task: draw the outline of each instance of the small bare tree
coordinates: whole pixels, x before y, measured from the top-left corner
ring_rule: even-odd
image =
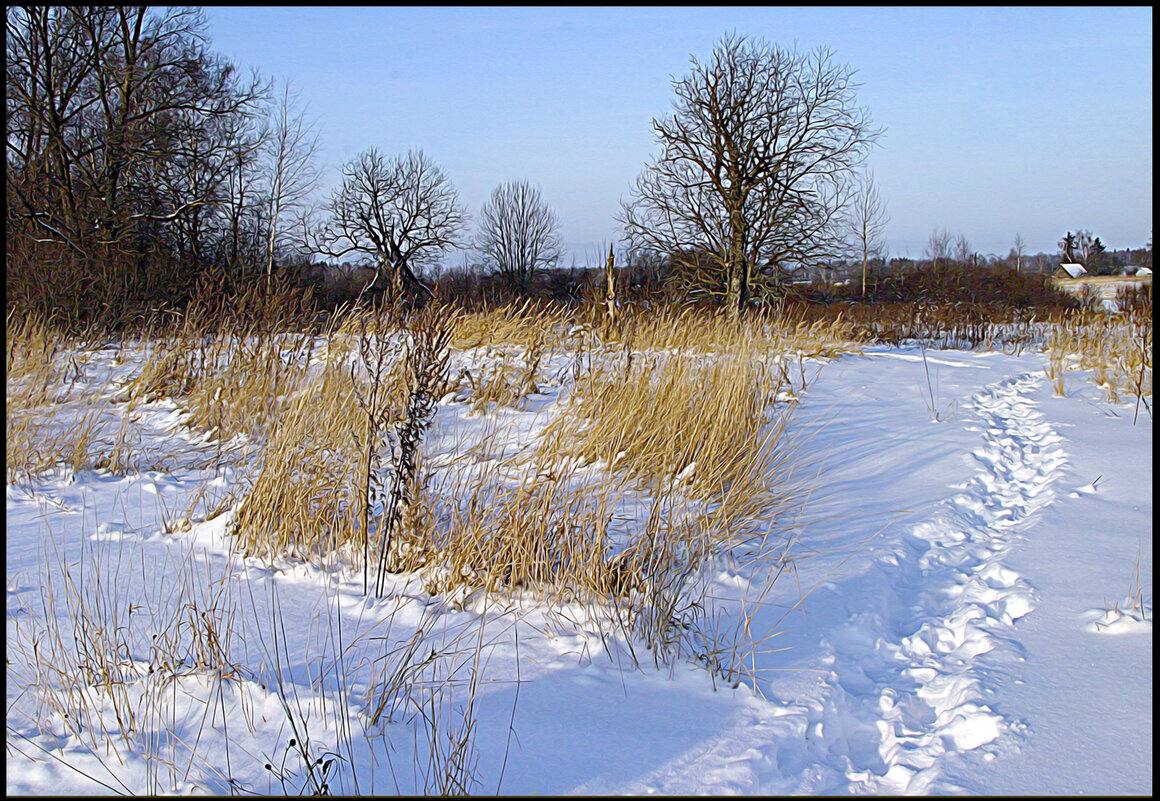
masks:
[[[951,253],[951,236],[945,228],[935,228],[929,236],[926,256],[932,261],[934,269],[938,268],[940,261],[945,263],[950,259]]]
[[[862,295],[866,295],[868,265],[869,259],[880,254],[884,246],[883,235],[889,219],[872,172],[867,171],[863,174],[859,185],[854,195],[847,218],[855,248],[862,261]]]
[[[872,128],[868,112],[857,106],[853,69],[836,63],[826,48],[805,54],[727,34],[704,65],[693,59],[691,72],[676,82],[673,116],[652,123],[663,152],[638,178],[630,201],[624,204],[621,217],[631,250],[655,252],[691,272],[710,271],[732,317],[737,317],[748,302],[755,273],[830,258],[842,249],[839,223],[848,179],[880,132]]]
[[[1026,245],[1021,233],[1017,232],[1015,236],[1014,242],[1008,258],[1015,263],[1017,273],[1021,273],[1023,259],[1026,252]]]
[[[960,265],[965,266],[972,261],[973,250],[965,235],[959,234],[955,240],[953,247],[953,259]]]
[[[366,288],[383,288],[380,282],[385,279],[394,294],[429,293],[414,271],[459,245],[466,214],[455,190],[442,171],[420,150],[388,161],[373,147],[346,164],[343,170],[344,182],[333,193],[325,208],[328,218],[319,231],[314,244],[317,251],[335,258],[357,251],[371,255],[376,263],[375,276]]]
[[[287,81],[273,104],[271,120],[263,142],[268,174],[266,209],[265,270],[268,287],[271,281],[276,250],[289,228],[284,223],[286,212],[300,211],[301,205],[316,186],[320,175],[316,159],[319,146],[319,134],[315,124],[308,120],[297,96],[292,93]]]
[[[562,253],[562,243],[557,215],[542,199],[539,189],[526,181],[512,181],[495,188],[480,212],[479,228],[474,244],[484,263],[521,287],[526,287],[535,270],[554,267]]]

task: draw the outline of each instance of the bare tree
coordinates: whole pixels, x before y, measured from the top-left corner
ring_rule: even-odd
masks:
[[[369,286],[377,286],[385,278],[395,294],[427,290],[415,275],[415,270],[459,245],[466,214],[452,185],[439,168],[420,150],[388,161],[373,147],[343,166],[343,184],[333,192],[324,210],[330,216],[319,232],[315,244],[318,251],[337,258],[353,252],[368,253],[376,262],[375,277]]]
[[[959,234],[954,241],[953,250],[953,257],[954,261],[963,266],[965,266],[972,261],[973,250],[965,235]]]
[[[46,297],[43,262],[55,264],[53,290],[74,315],[123,306],[128,297],[150,297],[174,277],[160,269],[165,249],[197,237],[194,253],[217,231],[214,217],[221,198],[237,121],[252,114],[265,90],[257,78],[242,82],[231,64],[208,51],[204,13],[195,9],[83,6],[30,6],[6,11],[6,134],[7,244],[28,249],[30,256],[9,273],[8,287]]]
[[[147,207],[175,210],[166,218],[167,242],[188,271],[211,262],[225,263],[235,275],[242,270],[244,263],[255,263],[259,253],[245,241],[253,230],[244,230],[253,205],[247,194],[253,184],[256,151],[262,136],[254,116],[233,114],[206,115],[184,111],[173,114],[168,129],[168,155],[154,162],[148,173],[135,187],[138,198],[149,197]]]
[[[248,119],[236,132],[232,152],[232,169],[228,171],[223,200],[223,212],[225,216],[225,240],[222,244],[225,261],[229,264],[231,272],[236,275],[260,268],[265,246],[263,186],[265,170],[262,160],[261,148],[265,141],[267,125],[264,119]]]
[[[937,269],[940,261],[945,262],[949,260],[951,255],[951,236],[945,228],[941,229],[935,228],[930,235],[928,239],[928,245],[926,251],[926,256],[932,261],[934,269]]]
[[[316,158],[319,146],[319,133],[315,124],[308,119],[297,95],[293,94],[287,81],[275,101],[269,128],[263,141],[268,173],[265,255],[265,270],[268,287],[271,281],[276,249],[290,226],[283,225],[285,212],[301,211],[301,205],[316,186],[320,175]]]
[[[1021,273],[1023,259],[1026,253],[1026,245],[1021,233],[1017,232],[1015,236],[1014,242],[1008,258],[1015,263],[1017,273]]]
[[[724,37],[704,66],[693,58],[691,72],[675,82],[674,115],[652,122],[663,153],[638,177],[630,200],[623,205],[621,219],[632,250],[655,252],[690,270],[711,272],[732,317],[747,306],[755,273],[819,261],[840,251],[839,217],[847,192],[848,178],[881,132],[872,128],[868,112],[856,106],[852,68],[835,64],[830,51],[823,48],[804,54],[731,34]]]
[[[483,258],[484,263],[504,275],[513,283],[525,288],[535,269],[553,267],[562,255],[558,216],[542,199],[539,189],[524,181],[513,181],[501,185],[494,190],[480,212],[480,222],[474,246]]]
[[[883,234],[889,219],[872,172],[866,171],[863,175],[850,205],[847,220],[856,250],[862,261],[862,295],[866,295],[868,264],[871,257],[880,255],[884,245]]]

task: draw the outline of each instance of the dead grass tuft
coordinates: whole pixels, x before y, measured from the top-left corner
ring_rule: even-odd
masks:
[[[1069,312],[1053,319],[1051,332],[1047,344],[1048,365],[1045,370],[1055,387],[1057,394],[1063,394],[1063,379],[1067,372],[1077,370],[1088,371],[1093,382],[1104,390],[1110,403],[1118,403],[1125,398],[1135,398],[1137,413],[1141,404],[1150,416],[1149,400],[1152,396],[1152,326],[1151,303],[1131,304],[1125,311],[1115,314],[1087,309]]]

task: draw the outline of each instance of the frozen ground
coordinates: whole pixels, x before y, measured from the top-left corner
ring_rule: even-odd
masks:
[[[747,681],[730,688],[697,663],[663,668],[578,606],[547,611],[532,598],[427,597],[418,582],[401,575],[390,599],[367,601],[359,577],[287,564],[272,568],[233,555],[224,536],[229,511],[177,533],[162,533],[164,521],[197,499],[204,518],[227,504],[233,471],[180,458],[211,447],[174,432],[175,412],[162,406],[141,410],[151,449],[172,455],[168,468],[120,478],[91,473],[7,487],[7,791],[11,794],[119,792],[298,792],[323,779],[331,792],[389,793],[439,790],[429,746],[454,743],[470,720],[471,792],[516,794],[785,793],[1152,794],[1152,421],[1129,404],[1111,405],[1078,373],[1068,377],[1065,397],[1054,396],[1038,354],[922,351],[879,348],[823,364],[791,421],[817,489],[793,528],[795,566],[763,593],[771,566],[722,558],[708,575],[715,618],[725,633],[748,615],[753,647]],[[54,680],[35,659],[45,614],[73,617],[61,566],[77,578],[92,574],[87,586],[105,605],[86,612],[158,636],[197,626],[197,610],[215,609],[227,619],[234,675],[199,670],[196,660],[161,671],[149,646],[123,655],[119,683],[74,705],[96,715],[69,729],[37,688]],[[454,402],[442,407],[428,446],[434,456],[497,423]],[[365,687],[407,657],[417,666],[410,689],[388,698],[379,724],[371,724]],[[533,433],[550,413],[553,388],[525,412],[504,411],[503,425]],[[128,709],[137,717],[129,740],[93,735]]]

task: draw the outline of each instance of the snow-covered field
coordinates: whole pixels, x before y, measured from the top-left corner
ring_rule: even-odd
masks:
[[[1130,401],[1114,405],[1080,373],[1068,374],[1062,398],[1044,374],[1045,354],[874,347],[808,366],[816,376],[796,403],[788,424],[813,492],[787,526],[791,557],[773,583],[777,565],[723,555],[706,572],[705,616],[748,667],[734,687],[695,659],[657,667],[652,656],[579,603],[542,604],[534,594],[426,593],[420,580],[400,573],[384,599],[366,598],[360,574],[287,562],[272,565],[237,554],[226,535],[239,466],[215,459],[215,445],[181,428],[179,411],[166,400],[134,409],[139,451],[156,455],[152,469],[119,477],[98,471],[7,484],[7,792],[13,794],[252,792],[410,793],[460,789],[483,794],[784,794],[789,793],[1148,794],[1152,792],[1152,419]],[[502,435],[513,449],[542,431],[568,381],[565,364],[523,407],[471,415],[465,403],[445,398],[424,447],[433,465],[468,440]],[[132,631],[135,651],[117,652],[103,687],[55,672],[76,668],[60,655],[78,652],[72,621],[82,641]],[[109,350],[85,368],[96,386],[123,370]],[[171,525],[193,507],[192,527]]]

